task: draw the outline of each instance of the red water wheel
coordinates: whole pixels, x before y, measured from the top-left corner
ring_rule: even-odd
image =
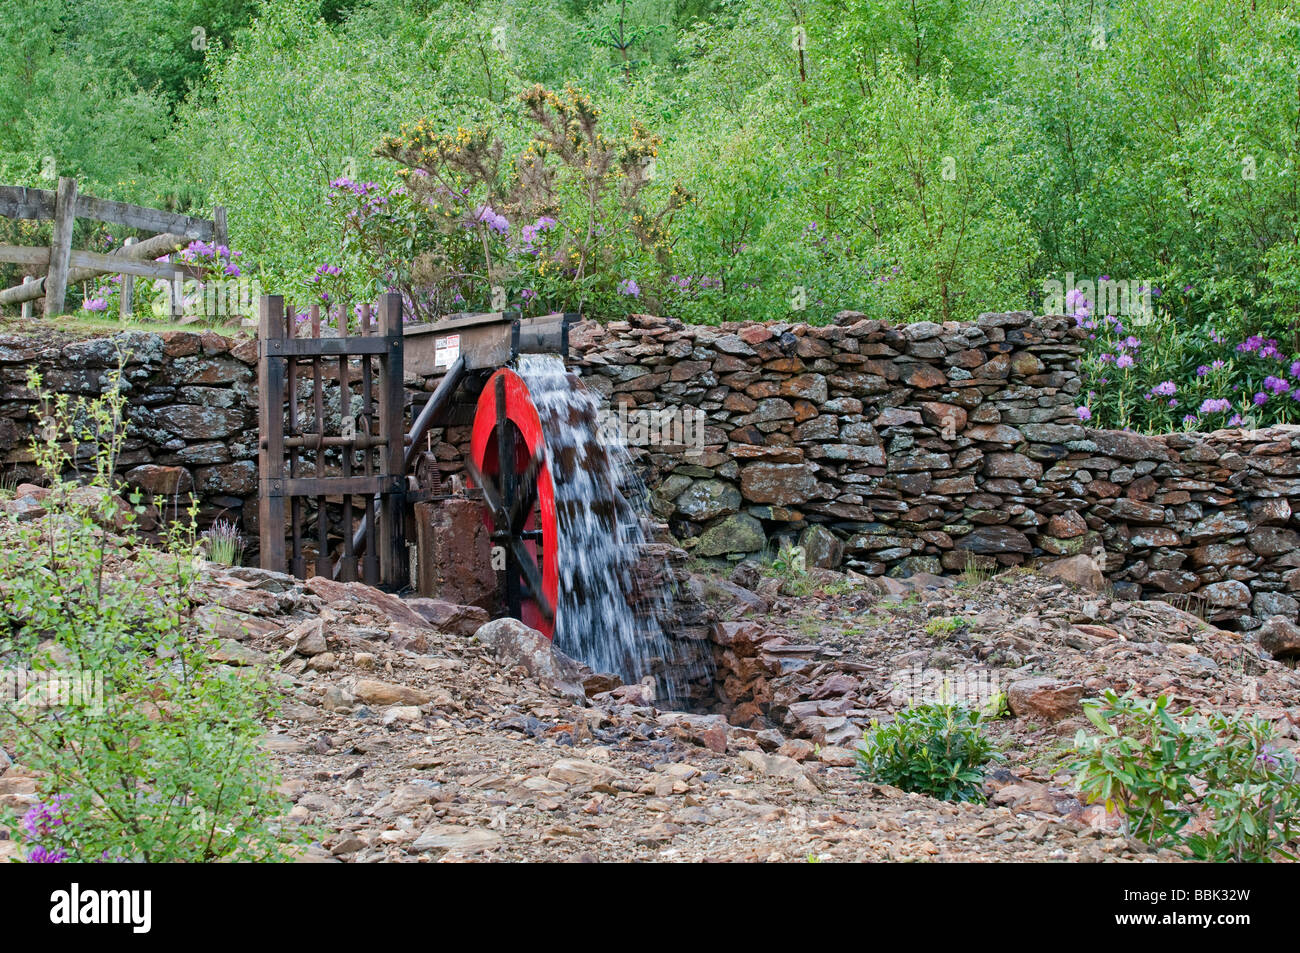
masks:
[[[507,613],[553,638],[558,600],[557,525],[554,485],[547,461],[545,435],[540,416],[524,381],[515,371],[503,368],[493,373],[478,401],[466,468],[473,485],[482,488],[493,545],[505,555],[504,600]]]

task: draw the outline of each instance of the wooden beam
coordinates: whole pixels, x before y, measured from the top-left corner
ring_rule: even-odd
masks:
[[[49,257],[49,265],[46,277],[44,314],[47,319],[55,317],[63,313],[70,266],[71,245],[76,215],[77,188],[75,177],[60,177],[56,196],[54,224]]]
[[[385,585],[393,589],[400,589],[408,584],[407,551],[405,538],[404,463],[404,411],[405,397],[402,352],[402,300],[400,294],[391,293],[381,296],[379,304],[379,336],[390,343],[389,352],[380,358],[383,371],[378,403],[380,435],[388,439],[387,447],[381,453],[383,474],[396,478],[399,482],[397,491],[381,496],[379,523],[380,538],[378,542],[382,578]]]
[[[262,296],[259,305],[259,348],[261,352],[258,364],[259,438],[259,543],[261,568],[282,572],[287,568],[285,537],[284,444],[285,388],[286,360],[276,354],[278,344],[282,347],[285,339],[284,300],[282,296]]]
[[[149,260],[171,252],[188,244],[189,239],[171,233],[153,237],[119,249],[107,256],[86,252],[71,252],[69,256],[97,255],[92,259],[82,260],[99,262],[98,266],[73,268],[67,277],[70,282],[86,280],[104,273],[124,273],[122,261],[142,261],[167,272],[150,272],[147,276],[170,278],[177,269],[194,277],[200,276],[198,270],[188,265],[157,263]],[[45,278],[43,277],[28,284],[15,286],[0,292],[0,306],[17,304],[41,298],[45,293]],[[48,261],[49,250],[0,245],[0,261],[23,263],[26,257],[40,258],[37,267],[44,267]]]
[[[227,209],[223,206],[216,206],[213,210],[214,240],[215,244],[229,246],[230,242],[227,218]]]
[[[75,217],[119,225],[149,232],[179,234],[190,240],[212,240],[218,235],[215,221],[178,213],[144,207],[117,201],[83,195],[76,198]],[[24,187],[0,186],[0,216],[19,219],[44,220],[56,217],[57,193]]]
[[[0,186],[0,216],[9,218],[33,220],[47,220],[53,218],[55,207],[55,193],[50,191],[17,186]]]
[[[134,276],[129,273],[124,273],[120,284],[119,305],[119,319],[125,321],[129,320],[133,317],[134,303]],[[127,237],[124,242],[124,248],[128,248],[136,243],[134,237]]]

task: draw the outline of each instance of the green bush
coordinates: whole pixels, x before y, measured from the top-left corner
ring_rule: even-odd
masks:
[[[881,726],[874,720],[864,736],[865,746],[858,751],[859,773],[869,780],[893,785],[907,791],[927,794],[946,800],[983,801],[981,789],[986,764],[1001,757],[994,745],[983,733],[984,715],[953,703],[913,705],[899,714],[891,723]]]
[[[1265,720],[1218,713],[1204,716],[1187,709],[1177,716],[1170,714],[1166,695],[1153,700],[1107,692],[1103,701],[1085,704],[1085,713],[1100,733],[1091,735],[1081,730],[1075,738],[1073,754],[1078,786],[1084,797],[1124,814],[1130,833],[1149,844],[1176,848],[1204,861],[1268,861],[1280,858],[1295,860],[1296,839],[1300,832],[1300,788],[1294,756],[1271,743],[1276,733]]]
[[[275,822],[288,806],[275,791],[277,780],[257,744],[273,694],[259,675],[210,662],[212,640],[196,619],[189,593],[200,563],[191,510],[187,523],[165,527],[166,546],[155,549],[123,546],[146,511],[137,498],[128,504],[115,495],[112,475],[123,440],[123,398],[113,378],[107,396],[90,400],[57,396],[49,401],[45,431],[33,450],[53,482],[44,521],[0,524],[0,587],[5,612],[0,617],[0,668],[31,673],[23,699],[0,707],[0,739],[16,750],[19,763],[38,772],[41,803],[23,818],[3,818],[31,861],[188,861],[284,859],[288,837]],[[85,486],[62,479],[80,465],[88,471]],[[40,380],[33,374],[29,385],[39,392]]]

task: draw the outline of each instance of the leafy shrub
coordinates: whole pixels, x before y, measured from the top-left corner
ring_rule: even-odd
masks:
[[[1082,369],[1087,392],[1077,412],[1080,419],[1098,426],[1161,432],[1171,430],[1210,430],[1235,426],[1254,427],[1300,420],[1300,354],[1287,354],[1277,339],[1240,331],[1240,323],[1227,322],[1198,324],[1189,320],[1191,286],[1177,292],[1156,293],[1154,313],[1149,319],[1130,320],[1106,314],[1094,314],[1092,300],[1081,293],[1070,297],[1068,309],[1078,326],[1088,333]]]
[[[587,94],[570,86],[559,94],[534,84],[518,96],[532,135],[524,148],[511,156],[500,134],[488,123],[446,132],[427,119],[403,127],[399,135],[385,137],[375,154],[397,162],[401,187],[386,192],[372,184],[336,182],[362,201],[344,201],[346,230],[379,278],[398,284],[415,310],[429,316],[454,309],[502,310],[509,305],[525,311],[593,311],[601,315],[627,312],[660,282],[669,262],[669,226],[676,211],[689,199],[684,191],[672,186],[652,210],[648,203],[660,141],[638,122],[631,122],[629,135],[616,138]]]
[[[1102,702],[1085,703],[1085,714],[1100,732],[1091,736],[1081,729],[1075,738],[1073,754],[1078,786],[1085,797],[1122,812],[1133,835],[1150,844],[1184,850],[1196,858],[1209,861],[1266,861],[1282,858],[1295,860],[1295,841],[1300,832],[1300,784],[1293,755],[1271,744],[1276,733],[1265,720],[1215,713],[1205,717],[1188,709],[1176,716],[1169,712],[1167,695],[1153,700],[1107,692]]]
[[[286,837],[273,820],[288,807],[275,792],[276,779],[256,743],[265,730],[259,719],[272,703],[271,691],[258,677],[208,661],[212,643],[195,617],[189,593],[200,561],[191,508],[188,523],[165,527],[166,546],[126,551],[122,539],[135,531],[143,506],[116,497],[112,475],[123,442],[123,396],[114,377],[105,397],[87,400],[58,395],[49,402],[45,432],[34,444],[35,457],[52,480],[45,521],[0,525],[0,585],[5,611],[0,629],[0,667],[31,672],[32,688],[17,702],[0,707],[0,737],[15,748],[20,762],[38,772],[41,803],[24,818],[2,817],[33,861],[187,861],[283,859]],[[88,462],[89,481],[80,487],[61,478],[78,461]],[[34,373],[28,385],[39,392],[40,380]]]
[[[880,726],[874,719],[864,736],[865,746],[858,751],[859,771],[867,779],[896,786],[906,791],[928,794],[945,800],[982,801],[983,765],[1001,757],[994,745],[983,733],[984,714],[958,705],[938,703],[911,706],[886,725]]]

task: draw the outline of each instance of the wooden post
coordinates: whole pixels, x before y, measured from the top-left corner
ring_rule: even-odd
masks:
[[[76,209],[76,179],[71,177],[61,177],[57,188],[54,221],[49,264],[45,286],[45,317],[50,318],[61,314],[64,310]]]
[[[184,318],[184,272],[176,270],[169,285],[169,315],[172,321],[178,323]]]
[[[133,296],[134,276],[122,273],[121,277],[119,310],[120,320],[129,321],[133,315]],[[124,248],[135,244],[136,239],[132,237],[127,237],[124,242]]]
[[[388,345],[381,359],[382,379],[378,396],[379,430],[386,443],[382,451],[382,473],[393,480],[392,491],[381,496],[379,527],[379,548],[382,581],[390,588],[402,588],[408,583],[405,525],[404,407],[405,399],[402,356],[403,335],[402,324],[402,300],[400,294],[389,293],[381,296],[379,314],[379,332]]]
[[[22,303],[21,308],[21,316],[24,324],[26,324],[32,319],[32,302],[28,300]],[[29,284],[33,280],[31,275],[25,275],[23,278],[23,285]]]
[[[285,536],[284,431],[285,340],[284,299],[278,296],[262,296],[259,305],[259,357],[258,368],[259,434],[259,532],[261,568],[283,572],[286,568]]]
[[[229,248],[229,235],[227,219],[227,209],[223,206],[216,206],[213,211],[214,233],[214,244],[219,245],[223,245]]]

